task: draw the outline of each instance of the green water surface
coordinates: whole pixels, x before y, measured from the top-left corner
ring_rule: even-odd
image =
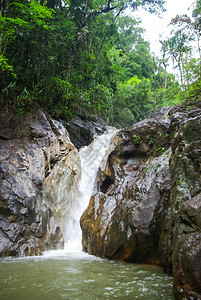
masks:
[[[99,259],[88,255],[50,255],[41,257],[23,258],[6,258],[0,259],[0,300],[40,300],[81,299],[138,299],[169,300],[174,299],[172,291],[172,278],[165,274],[161,268],[156,266],[130,264]]]

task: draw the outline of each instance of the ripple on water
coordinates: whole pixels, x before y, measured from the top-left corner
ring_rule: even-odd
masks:
[[[0,259],[0,265],[1,269],[0,276],[0,300],[43,300],[78,299],[89,300],[114,299],[137,299],[150,300],[150,298],[157,300],[161,299],[170,300],[174,299],[172,292],[172,278],[164,274],[160,268],[141,265],[136,265],[99,259],[90,256],[80,255],[76,259],[67,255],[56,256],[48,253],[49,257],[45,256],[28,258],[14,258]]]

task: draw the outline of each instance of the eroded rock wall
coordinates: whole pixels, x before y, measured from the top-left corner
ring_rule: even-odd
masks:
[[[163,114],[163,119],[157,115],[136,124],[130,128],[119,132],[114,141],[116,144],[114,151],[110,154],[106,168],[98,176],[103,179],[99,181],[99,191],[91,199],[88,210],[85,211],[81,220],[81,224],[83,231],[83,247],[88,252],[102,257],[143,263],[159,261],[158,245],[158,241],[168,205],[169,201],[170,187],[169,154],[170,156],[170,132],[169,134],[170,121],[167,108]]]
[[[58,173],[52,187],[50,188],[54,174],[54,169],[59,167],[65,175],[63,185],[67,185],[69,190],[76,181],[79,175],[72,162],[78,160],[77,151],[69,138],[68,133],[64,127],[58,121],[47,118],[43,112],[40,111],[22,118],[18,118],[11,116],[8,118],[2,116],[0,124],[0,227],[0,256],[17,255],[35,255],[39,254],[44,250],[61,248],[63,244],[63,235],[60,214],[63,208],[59,202],[67,203],[68,195],[63,199],[57,200],[55,189],[58,187],[57,182],[59,179]]]
[[[194,297],[193,299],[201,299],[201,109],[194,109],[187,114],[184,113],[172,145],[172,154],[170,162],[170,167],[172,176],[170,206],[170,229],[169,233],[171,237],[172,247],[172,263],[174,279],[174,288],[176,298],[180,299]]]

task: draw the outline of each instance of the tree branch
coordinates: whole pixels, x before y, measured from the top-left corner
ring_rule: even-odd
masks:
[[[113,7],[110,6],[112,1],[113,0],[108,0],[108,2],[107,7],[100,10],[101,11],[90,12],[87,16],[85,20],[80,24],[79,29],[80,29],[86,26],[89,20],[90,19],[95,17],[101,14],[107,13],[114,10],[119,6],[115,5],[117,6],[111,6]]]

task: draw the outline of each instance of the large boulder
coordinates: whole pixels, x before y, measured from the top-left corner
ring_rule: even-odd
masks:
[[[92,197],[88,208],[84,213],[81,219],[81,225],[83,232],[83,247],[85,251],[103,257],[134,262],[160,263],[160,255],[158,249],[158,242],[165,219],[167,209],[169,205],[170,183],[169,158],[170,152],[169,148],[170,136],[169,132],[170,124],[170,120],[167,113],[170,109],[166,109],[163,114],[163,118],[158,118],[158,112],[149,118],[136,124],[130,128],[120,131],[115,138],[116,147],[110,155],[106,167],[99,172],[99,191]]]
[[[71,166],[69,162],[69,157],[77,156],[77,151],[69,139],[68,133],[61,123],[52,119],[48,119],[44,113],[40,111],[34,114],[30,114],[25,117],[16,117],[2,118],[0,124],[0,219],[0,256],[17,255],[33,255],[41,253],[42,250],[61,248],[63,244],[63,236],[59,217],[55,216],[55,211],[59,211],[57,203],[52,208],[51,196],[49,192],[48,178],[58,163],[62,164],[66,172],[66,177],[70,177],[72,181],[77,177],[76,173]]]

